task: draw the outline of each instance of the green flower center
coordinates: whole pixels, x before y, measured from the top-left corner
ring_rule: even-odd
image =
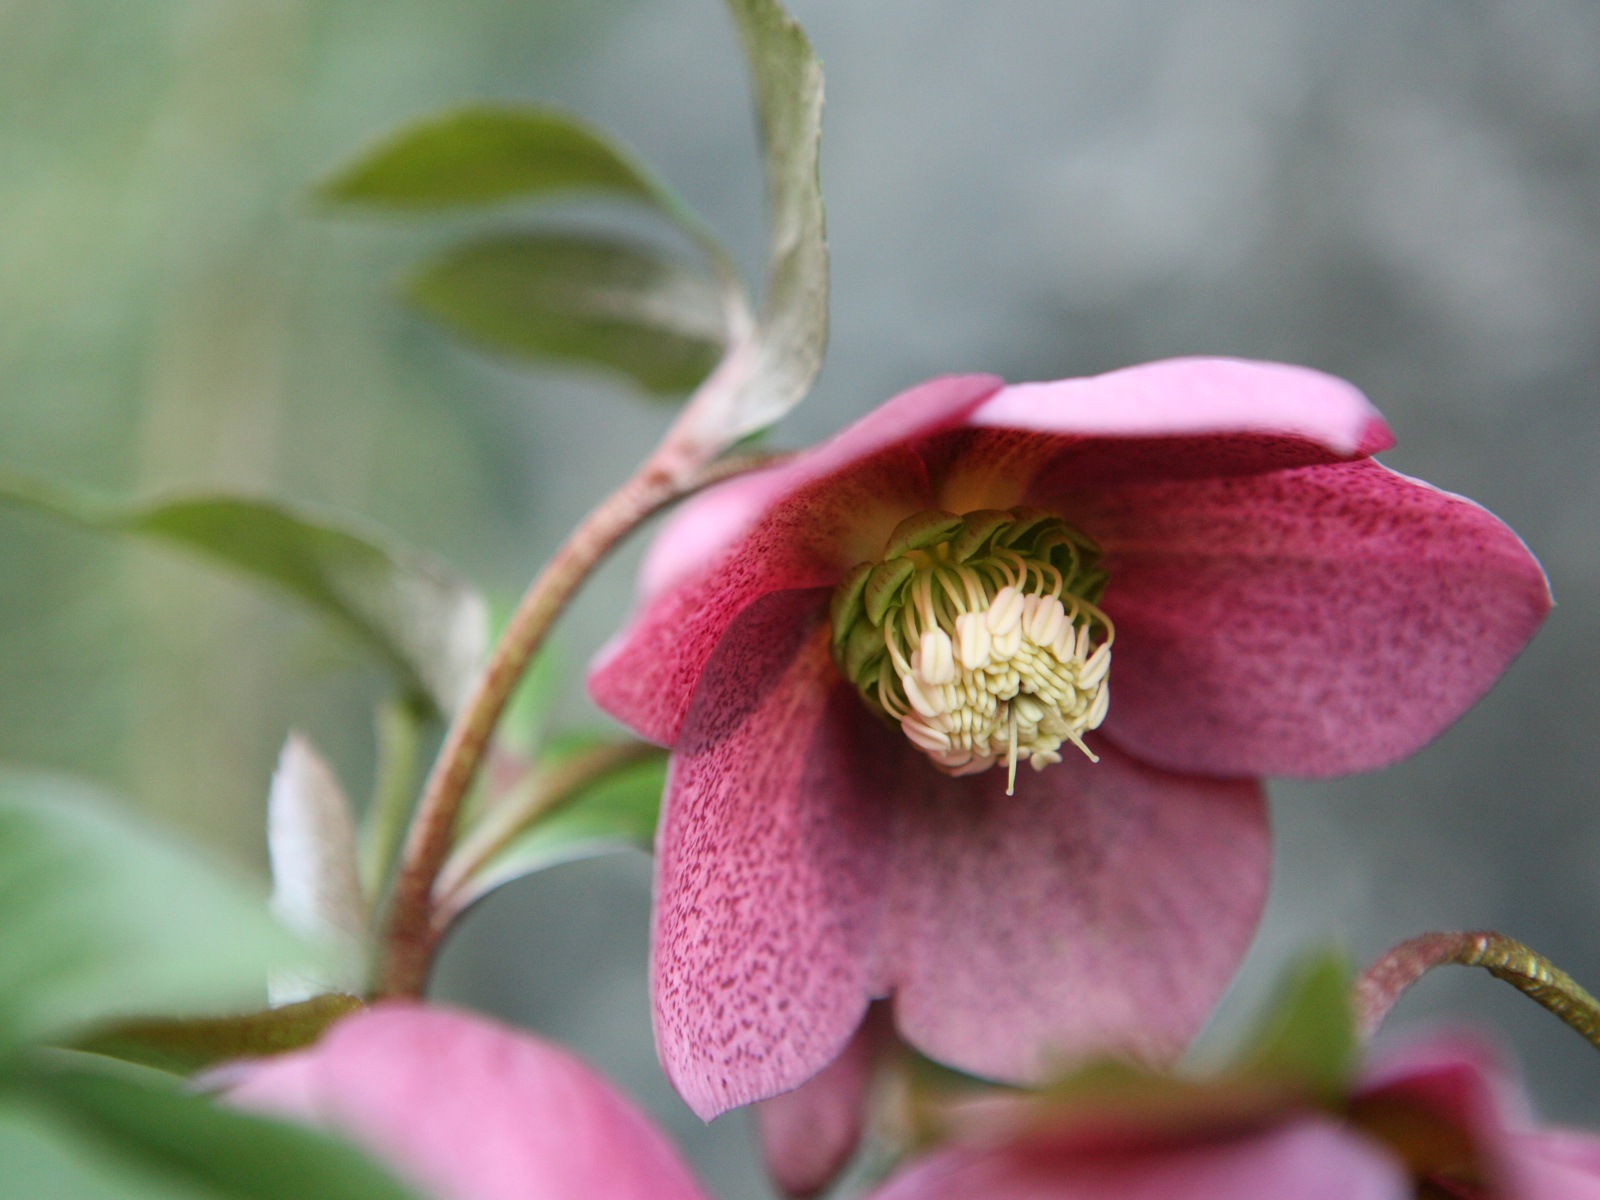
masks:
[[[962,516],[936,511],[917,514],[896,526],[879,561],[860,563],[837,585],[831,605],[834,659],[870,707],[898,723],[908,739],[946,773],[966,776],[1006,760],[1010,793],[1019,756],[1038,770],[1061,760],[1060,745],[1069,741],[1095,761],[1081,737],[1104,721],[1109,702],[1108,682],[1114,627],[1096,604],[1107,582],[1095,543],[1060,518],[1038,509],[972,511]]]

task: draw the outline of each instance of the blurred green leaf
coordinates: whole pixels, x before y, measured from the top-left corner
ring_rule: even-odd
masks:
[[[769,216],[767,282],[753,348],[754,360],[741,386],[715,398],[694,416],[700,439],[722,448],[777,421],[804,398],[820,369],[826,344],[829,273],[819,167],[823,74],[804,30],[776,0],[727,0],[739,30],[752,81],[764,154]]]
[[[1360,1045],[1353,1002],[1353,980],[1349,965],[1341,955],[1329,952],[1308,959],[1296,969],[1237,1062],[1235,1073],[1297,1084],[1322,1100],[1335,1101],[1345,1095],[1359,1065]]]
[[[236,1200],[416,1200],[415,1195],[354,1147],[315,1130],[222,1107],[206,1098],[150,1079],[77,1067],[54,1066],[39,1069],[27,1082],[54,1110],[134,1169],[153,1177],[175,1180],[203,1195]]]
[[[171,543],[284,590],[332,619],[363,642],[398,674],[406,687],[428,697],[442,714],[451,712],[473,680],[485,647],[485,608],[478,594],[435,562],[414,552],[388,547],[375,537],[338,526],[280,502],[218,495],[189,496],[140,504],[108,502],[57,484],[0,473],[0,499],[22,503],[99,530],[144,536]]]
[[[461,909],[511,880],[563,863],[607,852],[633,848],[648,852],[652,849],[666,777],[667,761],[665,752],[630,764],[591,782],[560,806],[521,832],[471,876],[457,900]],[[584,739],[587,746],[596,745],[595,739]]]
[[[240,1015],[208,1018],[128,1020],[94,1029],[74,1042],[72,1048],[184,1075],[232,1059],[265,1056],[295,1050],[314,1043],[331,1024],[362,1007],[362,1001],[351,995],[329,993],[304,1001]]]
[[[217,1200],[214,1192],[202,1186],[189,1186],[108,1153],[77,1130],[46,1113],[7,1097],[0,1100],[0,1200]]]
[[[726,326],[722,293],[716,280],[697,269],[642,245],[593,237],[524,234],[489,238],[452,251],[423,270],[408,289],[410,299],[426,314],[495,351],[521,357],[562,359],[619,370],[648,392],[671,396],[692,390],[710,371],[721,355]]]
[[[430,117],[398,131],[329,179],[317,191],[321,199],[338,204],[416,210],[450,210],[584,191],[612,194],[649,203],[676,217],[683,205],[638,160],[599,131],[572,115],[551,108],[476,105]]]
[[[85,1024],[118,1017],[209,1012],[261,1007],[268,971],[306,967],[309,951],[268,916],[265,900],[193,852],[175,844],[117,810],[86,786],[39,774],[0,771],[0,1041],[35,1040],[62,1034]]]

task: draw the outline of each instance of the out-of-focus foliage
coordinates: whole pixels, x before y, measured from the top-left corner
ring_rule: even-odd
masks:
[[[563,359],[610,368],[628,377],[647,392],[675,397],[691,390],[706,376],[723,352],[726,330],[722,289],[709,274],[645,245],[584,235],[514,234],[485,238],[452,251],[428,264],[412,281],[407,292],[418,309],[493,351],[534,360]]]
[[[402,129],[340,171],[317,190],[329,203],[437,212],[528,199],[558,197],[570,192],[617,195],[652,204],[669,212],[680,203],[633,157],[578,117],[547,108],[497,108],[473,104]]]
[[[267,916],[263,895],[254,895],[204,861],[177,848],[81,786],[47,776],[11,772],[0,774],[0,1045],[55,1036],[71,1028],[106,1018],[261,1007],[269,971],[306,967],[315,957]]]
[[[149,1042],[125,1025],[120,1039],[112,1033],[116,1018],[259,1008],[269,973],[314,965],[316,954],[269,918],[263,899],[211,864],[108,806],[103,798],[58,778],[8,773],[0,780],[0,1200],[94,1200],[98,1196],[156,1200],[296,1200],[307,1195],[352,1200],[404,1200],[411,1195],[358,1152],[325,1135],[220,1108],[159,1073],[133,1070],[101,1054],[46,1048],[38,1043],[77,1040],[116,1053],[121,1042],[143,1050]],[[312,1017],[325,1017],[326,1001],[315,1012],[261,1013],[247,1022],[162,1022],[169,1058],[194,1057],[194,1039],[180,1037],[182,1031],[229,1032],[233,1051],[251,1053],[292,1044]]]
[[[0,472],[0,500],[22,503],[91,528],[146,537],[174,545],[291,594],[334,621],[392,668],[409,693],[427,698],[441,715],[451,713],[472,681],[486,646],[486,607],[477,593],[438,564],[413,552],[385,546],[374,537],[310,515],[278,502],[221,495],[183,497],[142,504],[119,504]]]

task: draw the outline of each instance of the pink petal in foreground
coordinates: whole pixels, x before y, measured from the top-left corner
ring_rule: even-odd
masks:
[[[550,1044],[465,1013],[393,1001],[364,1010],[340,1022],[316,1046],[289,1055],[237,1065],[229,1099],[244,1107],[307,1121],[347,1135],[442,1200],[705,1200],[705,1195],[665,1137],[603,1078],[570,1054]]]
[[[826,443],[780,467],[723,485],[684,505],[655,539],[641,575],[642,608],[629,628],[603,650],[588,682],[596,704],[646,737],[667,745],[675,740],[701,672],[730,623],[753,601],[774,591],[832,585],[848,567],[881,550],[884,539],[902,518],[931,504],[924,464],[909,446],[914,440],[952,426],[1001,383],[990,376],[938,378],[899,395]]]
[[[1399,1167],[1378,1147],[1324,1121],[1308,1120],[1300,1124],[1223,1142],[1114,1154],[1088,1155],[1057,1152],[1045,1141],[943,1152],[916,1163],[873,1196],[872,1200],[1234,1200],[1409,1200],[1413,1192]]]
[[[1326,777],[1383,766],[1417,750],[1448,726],[1485,692],[1531,637],[1551,607],[1547,582],[1536,560],[1511,530],[1480,506],[1365,460],[1255,476],[1125,487],[1079,499],[1068,514],[1102,545],[1110,579],[1103,605],[1118,627],[1106,735],[1140,757],[1174,770],[1229,776]]]
[[[652,966],[657,1044],[667,1074],[690,1107],[707,1119],[733,1107],[792,1089],[836,1059],[856,1029],[868,1002],[872,942],[887,855],[889,816],[873,773],[858,772],[850,740],[866,727],[859,698],[841,680],[829,656],[823,627],[814,623],[827,594],[792,593],[763,600],[744,614],[706,671],[673,757],[658,839]]]
[[[835,1178],[856,1151],[865,1126],[872,1074],[881,1054],[893,1036],[888,1012],[876,1004],[842,1053],[820,1073],[793,1090],[759,1103],[755,1109],[757,1129],[769,1175],[788,1196],[807,1197],[823,1191]]]
[[[1230,981],[1258,925],[1270,873],[1270,846],[1263,795],[1258,784],[1174,776],[1139,763],[1102,742],[1097,765],[1075,753],[1043,771],[1019,770],[1014,796],[1006,796],[1003,769],[957,780],[938,774],[909,749],[903,749],[893,905],[882,938],[897,1025],[905,1039],[935,1059],[970,1072],[1015,1081],[1036,1079],[1076,1057],[1121,1052],[1148,1060],[1168,1061],[1186,1047]]]

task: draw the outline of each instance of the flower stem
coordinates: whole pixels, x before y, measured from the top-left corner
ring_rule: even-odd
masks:
[[[1356,989],[1357,1016],[1363,1036],[1372,1037],[1401,995],[1431,969],[1450,964],[1483,968],[1538,1002],[1600,1049],[1600,1002],[1551,962],[1518,941],[1491,931],[1475,932],[1440,932],[1421,935],[1399,944],[1384,955],[1359,979]]]
[[[604,500],[580,522],[530,585],[493,650],[470,696],[455,716],[426,783],[405,840],[390,899],[379,990],[383,996],[421,997],[436,941],[432,928],[433,885],[450,849],[459,808],[476,775],[494,729],[525,670],[568,601],[598,563],[635,526],[664,505],[709,484],[773,462],[772,456],[749,455],[705,465],[688,465],[665,446],[616,491]]]

